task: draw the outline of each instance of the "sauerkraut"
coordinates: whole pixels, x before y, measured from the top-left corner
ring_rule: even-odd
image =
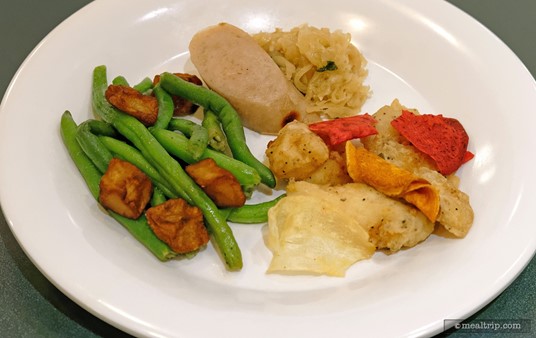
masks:
[[[363,104],[368,97],[370,89],[364,82],[368,74],[366,67],[367,61],[357,48],[351,42],[351,35],[338,30],[332,32],[327,28],[316,28],[305,24],[285,32],[279,27],[273,32],[263,32],[253,35],[255,39],[264,50],[269,54],[285,75],[305,97],[308,103],[307,112],[330,118],[343,117],[359,113]]]

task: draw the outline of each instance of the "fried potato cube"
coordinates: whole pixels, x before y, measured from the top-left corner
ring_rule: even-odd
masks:
[[[118,109],[136,118],[147,126],[151,126],[156,122],[158,114],[158,102],[155,96],[145,95],[130,87],[119,85],[110,85],[105,92],[105,96],[109,103]]]
[[[269,142],[265,153],[269,161],[270,168],[276,177],[280,179],[291,179],[302,180],[306,179],[322,166],[329,159],[329,148],[320,137],[310,130],[306,124],[296,120],[289,123],[280,130],[276,139]]]
[[[323,163],[321,167],[312,173],[305,181],[319,185],[327,185],[332,186],[344,184],[348,183],[353,182],[346,169],[346,164],[345,160],[344,155],[337,151],[330,151],[328,160]]]
[[[209,240],[209,236],[203,221],[203,214],[199,208],[188,204],[185,200],[178,198],[168,200],[164,203],[150,208],[146,211],[146,217],[149,225],[157,237],[170,246],[172,250],[178,253],[186,253],[194,251],[207,244]]]
[[[110,163],[100,182],[100,190],[99,201],[104,207],[113,211],[125,217],[133,219],[139,218],[151,197],[152,189],[152,182],[143,172],[131,163],[113,157]]]
[[[193,114],[198,109],[198,105],[197,105],[190,101],[176,95],[172,95],[172,99],[174,104],[174,116],[183,116]],[[184,73],[173,73],[177,76],[184,80],[201,86],[203,83],[196,75]],[[153,84],[156,85],[160,80],[160,76],[156,75],[153,80]]]
[[[189,165],[185,168],[186,171],[192,178],[205,192],[214,202],[219,207],[239,207],[245,204],[246,197],[238,181],[231,172],[218,166],[214,160],[210,158],[207,158],[196,163]]]

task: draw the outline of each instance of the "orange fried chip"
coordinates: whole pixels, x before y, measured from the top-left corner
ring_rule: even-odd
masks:
[[[439,192],[426,180],[418,177],[406,170],[393,165],[375,154],[362,147],[355,147],[349,140],[345,146],[346,154],[346,163],[349,176],[356,182],[366,183],[385,195],[393,197],[399,197],[414,205],[428,218],[434,223],[439,213]]]

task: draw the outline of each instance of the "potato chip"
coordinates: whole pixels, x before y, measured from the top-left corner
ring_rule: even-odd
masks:
[[[348,117],[340,118],[314,123],[309,125],[309,129],[318,135],[330,146],[334,146],[350,140],[377,134],[377,131],[374,127],[376,120],[368,114],[365,114]]]
[[[402,115],[392,121],[391,125],[417,149],[431,157],[435,162],[440,173],[447,175],[454,173],[461,165],[471,158],[471,154],[467,154],[467,149],[469,138],[464,128],[460,122],[453,118],[447,118],[440,115],[416,115],[406,110],[402,110]]]
[[[439,212],[439,195],[436,189],[426,180],[416,176],[410,172],[394,165],[362,147],[356,147],[349,141],[346,142],[346,157],[347,169],[350,176],[355,182],[361,182],[369,185],[388,196],[395,197],[399,197],[416,206],[428,218],[434,223]]]
[[[362,260],[370,258],[375,252],[375,246],[369,242],[369,236],[367,232],[359,223],[354,214],[348,212],[348,203],[344,202],[336,192],[331,192],[318,185],[305,182],[290,182],[286,197],[282,199],[268,211],[268,229],[266,244],[273,254],[267,273],[300,274],[321,274],[341,277],[345,275],[347,269],[356,262]]]

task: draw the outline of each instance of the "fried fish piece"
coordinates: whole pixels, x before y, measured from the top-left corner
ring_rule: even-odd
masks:
[[[149,95],[145,95],[130,87],[121,85],[110,85],[105,92],[105,96],[109,103],[118,109],[136,118],[147,126],[151,126],[156,122],[158,114],[158,102],[156,98]]]
[[[157,237],[170,246],[172,250],[178,253],[188,253],[197,250],[208,243],[209,236],[203,221],[203,215],[200,209],[197,207],[189,205],[186,201],[180,198],[170,199],[163,203],[148,209],[146,213],[147,220],[149,225]]]
[[[136,219],[140,216],[151,197],[152,189],[152,182],[142,171],[132,164],[114,157],[110,162],[108,167],[101,179],[99,184],[100,188],[99,201],[104,207],[113,211],[127,218]]]

